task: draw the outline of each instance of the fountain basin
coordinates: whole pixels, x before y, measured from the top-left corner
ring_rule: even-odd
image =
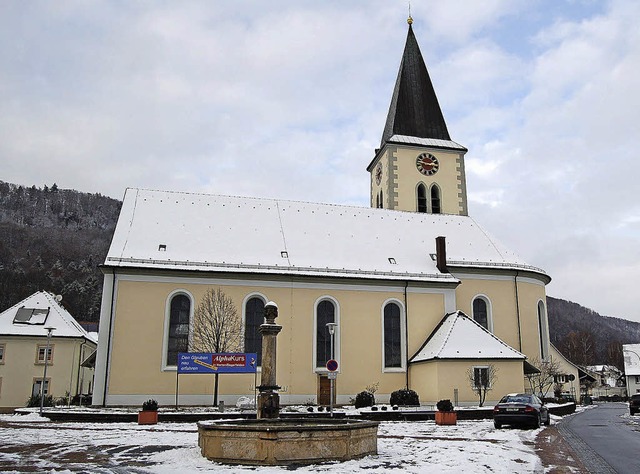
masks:
[[[377,437],[378,423],[370,421],[324,418],[326,419],[268,419],[252,420],[204,421],[198,423],[198,442],[203,456],[210,460],[232,464],[269,465],[310,464],[326,461],[344,461],[377,453]]]

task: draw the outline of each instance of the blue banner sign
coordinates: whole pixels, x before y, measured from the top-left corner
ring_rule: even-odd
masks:
[[[178,373],[255,373],[257,364],[257,355],[254,353],[178,353]]]

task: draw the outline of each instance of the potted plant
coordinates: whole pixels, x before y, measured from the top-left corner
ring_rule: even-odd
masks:
[[[142,409],[138,414],[138,424],[156,424],[158,421],[158,404],[156,400],[150,399],[143,403]]]
[[[436,406],[438,411],[435,414],[435,420],[437,425],[457,425],[457,415],[454,409],[453,405],[449,399],[448,399],[438,401]]]

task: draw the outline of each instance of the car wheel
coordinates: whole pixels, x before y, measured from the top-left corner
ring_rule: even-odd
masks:
[[[495,429],[501,429],[502,425],[502,424],[496,421],[494,421],[494,425]]]
[[[536,429],[540,427],[541,423],[541,419],[540,414],[538,414],[533,423],[533,428]]]

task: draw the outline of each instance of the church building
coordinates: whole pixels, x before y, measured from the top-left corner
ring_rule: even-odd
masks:
[[[241,352],[262,352],[258,328],[263,322],[265,304],[271,300],[279,306],[278,324],[283,328],[278,337],[277,374],[281,404],[329,404],[328,359],[339,362],[334,395],[336,404],[347,404],[367,386],[377,386],[376,400],[385,403],[393,391],[408,388],[416,391],[424,405],[448,398],[462,405],[479,403],[473,384],[494,372],[486,403],[528,388],[526,373],[536,369],[530,363],[550,358],[545,287],[551,278],[490,237],[468,213],[464,146],[452,141],[409,19],[408,34],[381,141],[368,166],[371,207],[360,207],[127,188],[109,252],[103,265],[104,281],[93,405],[136,405],[152,397],[162,405],[174,405],[178,389],[180,405],[211,405],[214,377],[199,374],[177,374],[177,353],[194,351],[194,312],[209,289],[219,290],[232,300],[241,323]],[[253,396],[258,379],[252,374],[220,375],[220,400],[233,405],[240,396]],[[331,336],[326,323],[336,324]]]

